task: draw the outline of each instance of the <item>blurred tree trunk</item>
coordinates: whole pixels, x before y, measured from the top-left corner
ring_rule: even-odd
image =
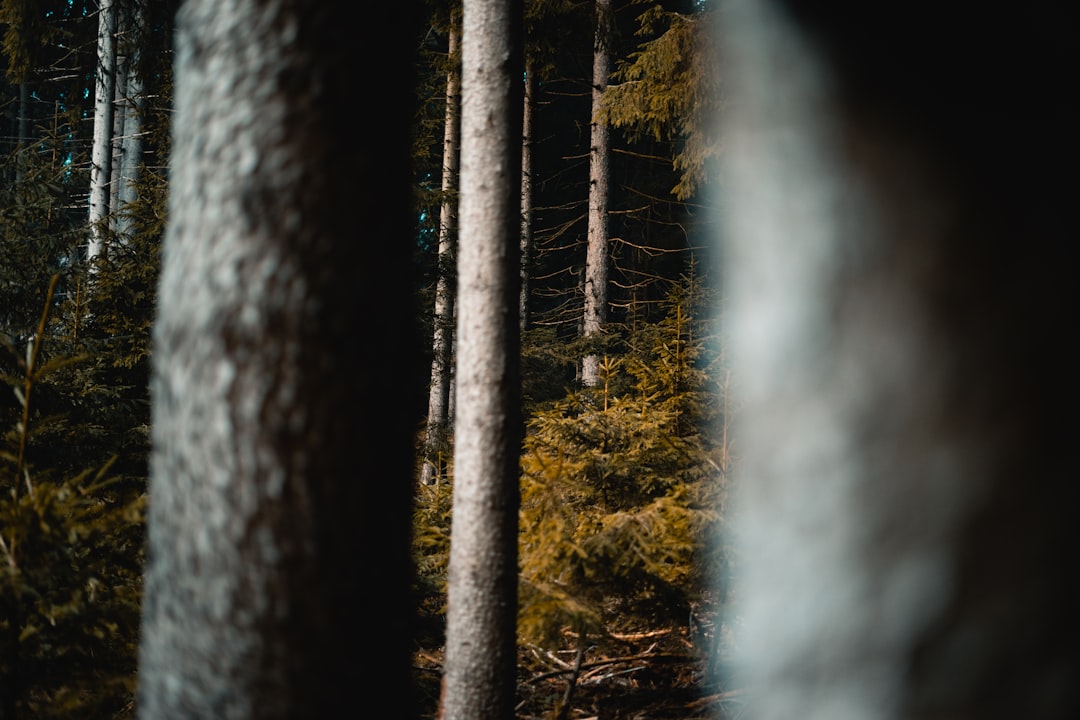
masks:
[[[512,0],[465,0],[462,55],[462,135],[459,214],[458,303],[453,519],[449,565],[446,653],[440,716],[445,720],[508,720],[515,715],[518,476],[521,434],[518,319],[522,89],[521,33],[522,4]]]
[[[392,703],[394,716],[411,717],[409,556],[412,438],[417,398],[408,393],[419,369],[410,275],[412,234],[409,167],[415,4],[297,3],[280,0],[189,0],[178,15],[171,188],[154,338],[153,435],[139,701],[140,718],[259,718],[333,717],[367,703]],[[361,88],[379,103],[363,125],[372,142],[356,142],[357,67],[377,67]],[[357,43],[357,28],[377,27],[381,43]]]
[[[896,12],[885,19],[869,6],[749,0],[728,4],[723,14],[724,279],[737,397],[739,583],[736,587],[743,666],[738,677],[751,689],[755,718],[880,720],[950,718],[1063,720],[1080,716],[1080,628],[1075,568],[1079,528],[1075,511],[1077,373],[1074,190],[1058,176],[1075,168],[1076,106],[1059,92],[1070,81],[1077,54],[1063,7],[1026,6],[1006,15],[943,7],[929,24],[920,12]]]

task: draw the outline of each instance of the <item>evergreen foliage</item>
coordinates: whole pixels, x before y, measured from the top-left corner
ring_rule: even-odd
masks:
[[[670,191],[680,200],[688,199],[706,179],[706,162],[719,151],[719,141],[714,128],[714,116],[720,95],[708,13],[701,11],[682,13],[667,10],[659,3],[651,3],[638,17],[639,27],[636,34],[644,39],[634,53],[620,63],[614,75],[615,82],[606,89],[600,118],[614,127],[623,129],[634,142],[648,135],[657,140],[679,139],[682,145],[673,157],[673,166],[680,174],[679,181]]]
[[[2,717],[109,718],[132,717],[143,559],[143,510],[149,446],[149,392],[150,325],[154,314],[159,242],[164,224],[170,104],[170,28],[176,1],[148,6],[149,33],[145,34],[142,67],[152,96],[144,111],[145,148],[136,201],[121,209],[131,222],[123,236],[111,234],[93,273],[81,257],[87,236],[85,91],[93,83],[93,17],[83,3],[4,3],[0,17],[8,33],[3,60],[11,76],[32,86],[29,104],[9,99],[7,105],[29,114],[28,140],[3,158],[2,176],[10,180],[0,186],[0,380],[0,423],[0,699]],[[23,57],[37,57],[23,79],[13,75]]]
[[[56,401],[69,386],[72,371],[87,360],[49,353],[46,341],[50,339],[49,313],[59,276],[52,277],[38,329],[27,342],[25,354],[11,341],[4,342],[3,382],[11,387],[17,404],[4,406],[5,436],[0,455],[0,698],[5,717],[27,716],[45,718],[117,717],[130,710],[138,632],[142,555],[142,492],[116,472],[114,458],[79,472],[64,467],[64,453],[41,453],[41,448],[77,438],[86,443],[87,430],[62,413],[46,414],[35,404],[39,396]]]
[[[414,561],[416,570],[417,598],[421,605],[437,614],[443,611],[446,588],[446,577],[449,555],[452,494],[450,485],[439,482],[432,485],[419,485],[414,505],[413,534]]]
[[[720,366],[709,354],[694,310],[700,289],[690,282],[670,293],[665,319],[631,334],[625,354],[604,357],[600,387],[571,393],[537,411],[529,422],[522,463],[521,604],[518,629],[523,639],[551,643],[565,625],[594,634],[602,633],[614,614],[652,620],[682,617],[688,603],[701,592],[711,546],[707,540],[719,519],[717,512],[723,485],[719,462],[724,451],[709,432],[718,409],[711,378]]]

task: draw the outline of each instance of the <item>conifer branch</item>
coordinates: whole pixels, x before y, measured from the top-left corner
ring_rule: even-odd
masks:
[[[28,442],[29,430],[30,396],[34,382],[38,355],[44,338],[45,329],[52,301],[59,278],[59,274],[54,274],[51,278],[42,312],[36,333],[27,348],[27,354],[24,373],[22,394],[20,398],[22,405],[22,417],[19,429],[19,445],[15,470],[15,480],[13,488],[14,498],[17,508],[19,477],[24,476],[28,492],[32,497],[33,489],[28,472],[24,472],[26,447]]]

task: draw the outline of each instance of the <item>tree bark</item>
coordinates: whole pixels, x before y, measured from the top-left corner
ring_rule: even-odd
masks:
[[[124,140],[127,115],[128,115],[127,103],[129,59],[125,39],[128,24],[127,9],[124,5],[123,0],[119,0],[119,5],[115,7],[115,51],[113,93],[113,121],[111,133],[111,162],[109,174],[109,195],[108,206],[110,210],[108,217],[110,229],[115,233],[117,226],[121,189],[123,183],[122,174],[125,147]]]
[[[21,186],[25,175],[26,159],[25,155],[29,144],[30,122],[29,112],[30,90],[30,83],[24,79],[19,85],[20,95],[18,105],[17,130],[17,142],[15,148],[16,159],[15,166],[15,183],[17,187]]]
[[[739,560],[740,680],[754,690],[750,702],[760,720],[893,720],[897,718],[1063,719],[1080,715],[1077,600],[1071,568],[1075,566],[1075,410],[1077,402],[1074,280],[1068,259],[1075,234],[1075,198],[1054,176],[1074,135],[1076,112],[1058,92],[1075,62],[1063,15],[1036,10],[1001,16],[944,10],[929,24],[918,11],[881,17],[856,3],[830,7],[750,0],[727,5],[723,18],[725,102],[723,180],[725,284],[740,409],[734,430],[740,458],[735,470]],[[1007,107],[999,105],[999,87],[1015,88]],[[1004,41],[1017,52],[1000,55]]]
[[[611,37],[612,33],[611,0],[596,0],[596,25],[593,58],[592,95],[592,117],[590,125],[590,174],[587,249],[584,284],[583,336],[587,339],[595,337],[601,333],[607,318],[608,264],[608,215],[610,155],[609,128],[597,118],[603,92],[607,87],[611,69]],[[583,360],[581,377],[584,386],[591,387],[598,385],[600,361],[598,354],[588,352]]]
[[[519,324],[522,331],[526,330],[529,322],[530,271],[533,240],[532,224],[533,217],[532,165],[533,137],[532,122],[537,79],[532,55],[527,53],[526,57],[522,133],[521,222],[520,248],[521,256],[521,284],[519,304]]]
[[[103,252],[107,232],[106,221],[109,212],[110,174],[112,163],[113,109],[116,66],[116,10],[113,0],[101,0],[99,7],[99,21],[95,83],[94,127],[92,147],[89,205],[90,238],[86,257],[91,261]]]
[[[115,225],[118,236],[123,238],[132,232],[129,207],[137,198],[137,188],[144,146],[143,137],[143,114],[145,105],[144,88],[142,77],[142,45],[145,40],[145,11],[142,0],[132,0],[125,23],[126,31],[122,39],[126,61],[125,91],[122,108],[124,116],[121,155],[122,159],[115,181],[118,186],[117,200],[114,207]]]
[[[460,19],[451,17],[448,52],[451,65],[447,72],[446,106],[444,128],[444,143],[437,273],[433,323],[433,350],[424,458],[421,473],[421,484],[432,485],[443,472],[446,463],[442,456],[448,451],[447,441],[450,431],[449,401],[451,382],[454,291],[452,287],[456,197],[454,191],[459,162],[460,44]]]
[[[154,335],[153,424],[146,583],[139,674],[140,718],[260,718],[333,717],[365,703],[393,702],[394,715],[413,717],[408,639],[411,635],[409,535],[415,397],[408,392],[418,370],[410,275],[412,234],[409,167],[415,4],[299,3],[280,0],[188,0],[178,15],[169,215]],[[357,138],[353,108],[359,90],[378,100],[378,111],[367,114],[364,138]],[[381,43],[356,43],[360,27],[378,27]],[[378,68],[357,85],[356,67]]]
[[[444,720],[508,720],[514,717],[516,653],[518,474],[521,430],[520,423],[519,330],[517,312],[519,265],[522,81],[521,40],[522,3],[508,0],[465,0],[463,21],[462,132],[459,217],[458,302],[454,489],[447,618],[446,660],[440,713]]]

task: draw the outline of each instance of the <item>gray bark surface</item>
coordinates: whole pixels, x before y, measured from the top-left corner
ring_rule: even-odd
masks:
[[[520,440],[518,316],[522,90],[521,3],[502,0],[465,0],[463,21],[461,167],[460,176],[456,390],[453,518],[449,567],[446,654],[441,711],[442,720],[509,720],[515,713],[518,475]]]
[[[121,238],[131,232],[131,221],[127,207],[137,199],[137,184],[141,167],[144,147],[143,134],[143,114],[145,106],[144,87],[141,64],[141,48],[145,33],[145,9],[142,0],[133,0],[126,16],[126,32],[121,41],[127,60],[126,80],[122,108],[124,115],[120,166],[114,180],[118,187],[114,210],[116,231]]]
[[[150,719],[331,717],[390,700],[395,716],[412,717],[410,682],[409,525],[415,401],[409,392],[418,353],[411,300],[409,186],[413,4],[399,1],[390,9],[347,2],[302,3],[268,0],[189,0],[179,13],[169,214],[154,336],[153,423],[146,582],[139,673],[139,717]],[[352,111],[359,91],[379,100],[358,139]],[[359,27],[377,27],[383,43],[356,43]],[[357,68],[380,67],[358,84]]]
[[[448,450],[447,441],[451,426],[449,402],[451,384],[454,292],[452,280],[454,257],[454,237],[457,199],[454,189],[456,185],[459,161],[460,81],[460,20],[451,18],[448,53],[452,63],[447,75],[446,106],[444,124],[443,168],[441,184],[442,198],[440,209],[438,257],[433,326],[433,348],[424,459],[421,472],[421,483],[425,485],[433,484],[444,470],[447,458],[440,458],[439,454]]]
[[[600,334],[607,319],[608,293],[608,212],[610,173],[610,141],[609,128],[595,117],[600,109],[602,94],[607,86],[611,71],[611,0],[596,0],[596,27],[593,56],[592,95],[592,118],[590,124],[590,175],[588,213],[587,250],[584,285],[583,337],[589,338]],[[599,382],[600,357],[594,353],[584,356],[582,367],[582,383],[588,387],[596,386]]]
[[[116,28],[114,72],[113,91],[113,122],[110,134],[111,148],[111,164],[109,172],[109,226],[114,232],[117,228],[118,212],[120,208],[121,187],[123,183],[122,171],[125,164],[124,153],[126,148],[124,142],[128,112],[127,104],[129,60],[124,43],[120,40],[127,32],[127,12],[121,5],[116,12]]]
[[[537,80],[534,61],[528,54],[526,57],[522,133],[521,240],[520,238],[521,266],[521,282],[519,306],[519,324],[522,331],[526,330],[529,323],[530,279],[533,238],[532,221],[533,223],[532,156],[534,140],[533,135],[532,122]]]
[[[879,23],[875,11],[753,0],[729,4],[723,17],[724,82],[723,254],[737,403],[735,501],[740,570],[736,579],[740,686],[750,688],[747,708],[757,720],[836,720],[1068,718],[1080,713],[1077,596],[1072,574],[1078,547],[1074,484],[1075,342],[1063,338],[1075,282],[1062,269],[1075,227],[1072,192],[1031,179],[1051,177],[1076,120],[1056,95],[1070,62],[1058,62],[1067,35],[1040,11],[975,19],[963,10],[943,11],[930,23],[919,13],[899,13]],[[1013,87],[1008,109],[998,105],[997,88]],[[1005,39],[1018,54],[999,55]]]
[[[110,186],[110,174],[112,166],[112,147],[115,81],[117,56],[115,39],[116,27],[116,9],[113,0],[101,0],[99,7],[99,22],[95,76],[94,126],[91,156],[89,210],[90,239],[86,256],[91,260],[103,252],[106,232],[105,220],[109,212]]]

